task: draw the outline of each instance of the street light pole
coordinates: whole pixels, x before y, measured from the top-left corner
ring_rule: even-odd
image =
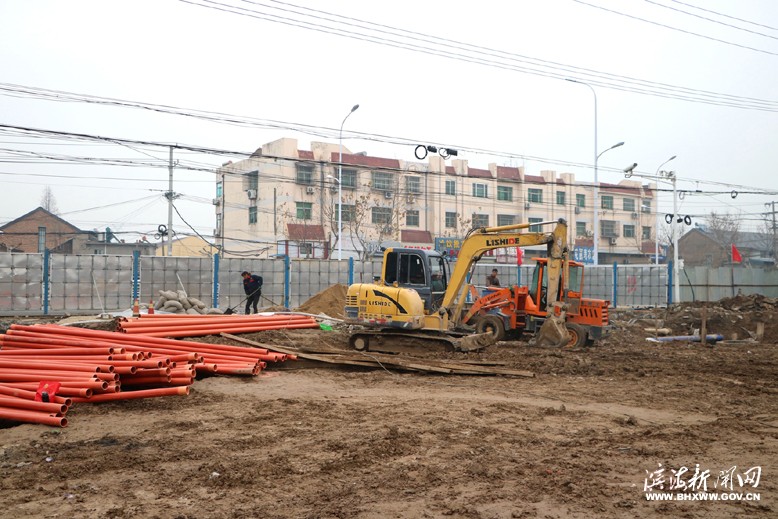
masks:
[[[620,142],[598,154],[598,119],[597,98],[595,89],[587,83],[567,77],[566,81],[580,84],[588,87],[592,92],[594,100],[594,192],[593,223],[594,227],[593,264],[598,266],[599,262],[599,239],[600,235],[599,224],[599,192],[598,169],[598,160],[601,155],[609,150],[624,144],[624,142]]]
[[[343,127],[348,117],[359,108],[359,104],[355,104],[344,118],[340,127],[339,138],[339,142],[338,179],[338,261],[342,260],[342,139]]]
[[[617,147],[624,145],[624,141],[617,143],[596,155],[594,169],[595,173],[594,188],[594,248],[593,254],[594,256],[594,265],[599,265],[599,252],[599,207],[598,174],[598,161],[600,156],[606,152]]]
[[[656,218],[655,233],[655,264],[658,265],[659,263],[659,230],[660,224],[659,211],[658,188],[655,192],[655,214]],[[676,155],[674,155],[660,165],[657,169],[655,175],[658,179],[661,167],[668,163],[676,158]]]
[[[677,192],[676,187],[677,177],[674,171],[667,172],[667,176],[671,178],[673,189],[673,217],[671,223],[671,229],[673,236],[673,250],[674,262],[673,266],[674,288],[674,295],[673,300],[676,304],[680,302],[679,266],[678,239],[678,234],[676,231],[676,220],[678,219],[677,198]]]

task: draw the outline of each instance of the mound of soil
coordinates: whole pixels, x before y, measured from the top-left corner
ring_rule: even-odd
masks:
[[[345,299],[347,292],[347,286],[339,284],[330,287],[318,293],[294,310],[317,315],[324,314],[331,317],[340,318],[345,317],[344,313]]]

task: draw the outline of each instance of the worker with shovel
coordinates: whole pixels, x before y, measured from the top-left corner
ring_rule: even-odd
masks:
[[[257,308],[261,293],[261,288],[263,283],[263,279],[261,276],[252,274],[247,271],[243,271],[241,274],[243,281],[244,290],[247,295],[245,310],[245,314],[251,314],[250,309],[253,305],[254,314],[259,313]]]

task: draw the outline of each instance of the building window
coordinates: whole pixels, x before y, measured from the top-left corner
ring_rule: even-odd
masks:
[[[419,227],[419,210],[407,210],[406,213],[406,226],[413,227]]]
[[[601,199],[601,208],[604,209],[612,210],[614,207],[614,201],[613,196],[609,195],[603,195]]]
[[[391,222],[392,214],[392,209],[384,207],[373,207],[372,209],[371,220],[373,224],[388,224]]]
[[[603,237],[618,237],[618,222],[614,221],[609,221],[601,221],[601,229]]]
[[[304,184],[308,185],[313,183],[313,166],[308,164],[297,164],[296,169],[296,183],[300,184]]]
[[[541,226],[537,225],[531,225],[529,228],[529,232],[541,232]],[[543,219],[541,218],[529,218],[528,221],[531,224],[537,224],[543,221]]]
[[[576,222],[576,236],[579,237],[584,237],[587,235],[586,226],[586,222],[582,222],[578,221],[580,222]]]
[[[384,191],[392,191],[394,186],[394,176],[392,173],[382,172],[377,172],[375,170],[372,174],[372,188],[377,190]]]
[[[353,169],[342,169],[340,175],[341,173],[341,184],[343,188],[356,188],[357,184],[357,171]]]
[[[651,213],[651,208],[652,204],[650,199],[642,199],[641,206],[641,211],[645,213]]]
[[[543,193],[542,189],[538,189],[530,188],[528,191],[527,201],[535,203],[543,203]]]
[[[475,214],[475,212],[472,216],[472,222],[473,228],[485,227],[489,227],[489,214]]]
[[[304,242],[302,243],[298,243],[299,257],[313,257],[313,243]]]
[[[513,225],[516,220],[516,216],[503,214],[497,214],[497,226]]]
[[[216,196],[217,198],[221,198],[223,193],[223,183],[221,182],[217,182],[216,187]]]
[[[456,182],[453,180],[446,180],[445,183],[445,194],[448,195],[456,195]]]
[[[652,228],[649,226],[643,226],[642,229],[642,239],[645,240],[650,240],[652,236]]]
[[[248,208],[249,225],[250,224],[256,224],[257,222],[257,208],[256,206],[252,206]]]
[[[343,204],[340,217],[342,222],[349,222],[354,221],[355,215],[356,205]],[[334,207],[334,218],[337,223],[338,217],[338,207],[337,202]]]
[[[247,189],[251,189],[256,190],[258,189],[258,170],[254,170],[247,173],[246,174],[248,185]]]
[[[500,201],[513,201],[513,188],[509,186],[497,186],[497,199]]]
[[[472,187],[472,193],[474,197],[483,198],[487,198],[487,185],[479,183],[474,183]]]
[[[457,226],[457,213],[455,212],[446,212],[445,215],[445,227],[448,228],[456,228]]]
[[[41,253],[45,251],[46,247],[46,226],[38,227],[38,252]]]
[[[583,194],[576,194],[576,206],[582,208],[586,207],[586,196]]]
[[[635,236],[635,225],[628,224],[624,224],[623,227],[623,236],[626,238],[634,238]]]
[[[566,201],[566,193],[563,191],[557,191],[556,194],[556,204],[559,205],[565,205]]]
[[[408,194],[421,194],[421,178],[417,176],[407,176],[406,179],[406,189]]]
[[[300,220],[308,220],[312,219],[312,203],[306,202],[296,202],[296,218]]]
[[[631,198],[624,198],[623,201],[623,210],[627,212],[634,212],[636,211],[635,206],[635,199]]]

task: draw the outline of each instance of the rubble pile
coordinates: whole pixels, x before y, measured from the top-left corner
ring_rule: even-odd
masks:
[[[708,334],[722,334],[726,340],[756,339],[758,326],[764,326],[764,333],[761,342],[768,343],[778,343],[778,299],[766,297],[759,294],[741,295],[712,302],[687,302],[663,308],[628,310],[612,316],[612,323],[619,332],[621,339],[636,338],[641,335],[645,337],[666,329],[669,331],[668,335],[693,335],[701,329],[704,315]]]
[[[158,299],[154,305],[155,310],[169,313],[180,314],[205,315],[206,314],[223,314],[223,310],[217,308],[209,307],[204,303],[198,299],[187,295],[185,291],[160,290]]]

